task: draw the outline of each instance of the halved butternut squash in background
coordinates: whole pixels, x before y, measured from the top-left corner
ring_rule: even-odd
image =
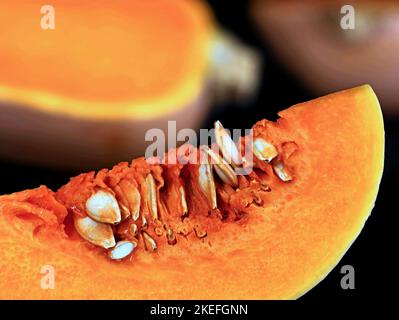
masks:
[[[130,164],[120,164],[111,169],[79,175],[55,193],[43,187],[0,197],[0,272],[0,298],[90,298],[113,299],[290,299],[300,296],[317,284],[339,261],[361,230],[374,205],[383,169],[384,153],[384,132],[382,115],[376,96],[370,87],[366,85],[296,105],[280,113],[278,122],[263,120],[253,126],[254,138],[269,143],[268,148],[257,147],[255,154],[254,171],[248,175],[229,180],[217,171],[214,175],[202,175],[206,168],[193,165],[171,166],[163,164],[149,164],[142,159],[136,159]],[[93,218],[93,197],[100,190],[119,203],[121,213],[130,211],[131,216],[126,216],[128,223],[138,223],[137,247],[122,261],[112,261],[113,244],[108,243],[106,249],[88,237],[82,239],[82,229],[77,234],[76,223],[89,214]],[[55,272],[55,289],[43,290],[40,285],[42,265],[51,265]],[[133,213],[137,205],[125,190],[138,190],[141,198],[137,217]],[[118,206],[111,201],[107,201],[108,214]],[[120,224],[112,228],[116,240],[120,235]],[[217,202],[212,196],[211,180],[215,183]],[[187,210],[181,204],[184,196]],[[157,207],[153,206],[152,199],[156,199]]]
[[[55,0],[51,2],[55,13],[55,30],[44,30],[40,27],[43,15],[40,11],[43,4],[33,0],[21,1],[2,1],[0,5],[0,141],[3,147],[1,153],[12,158],[48,165],[75,168],[89,167],[108,164],[125,159],[129,159],[144,149],[144,132],[151,127],[165,128],[168,120],[176,120],[180,127],[198,127],[206,115],[209,99],[206,86],[211,46],[214,36],[215,26],[208,8],[201,1],[159,0],[146,1],[136,0],[83,2],[74,0]]]

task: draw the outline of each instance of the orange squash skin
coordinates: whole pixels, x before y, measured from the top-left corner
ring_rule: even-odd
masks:
[[[8,299],[18,298],[53,299],[174,299],[292,299],[304,294],[321,280],[339,261],[361,230],[374,204],[383,168],[384,146],[384,133],[382,117],[377,99],[370,86],[361,86],[294,106],[280,113],[280,118],[276,123],[263,120],[253,126],[255,136],[268,137],[281,151],[294,141],[296,146],[293,153],[285,152],[287,166],[295,178],[291,183],[284,183],[273,177],[268,181],[272,191],[264,195],[264,207],[251,206],[242,220],[225,222],[213,219],[206,239],[200,240],[193,238],[179,239],[176,246],[160,245],[157,253],[149,253],[140,248],[129,261],[112,262],[97,249],[82,240],[68,228],[67,211],[59,196],[45,187],[0,197],[0,267],[2,279],[0,283],[0,297]],[[52,265],[55,271],[55,289],[41,289],[40,282],[43,276],[40,272],[43,265]]]

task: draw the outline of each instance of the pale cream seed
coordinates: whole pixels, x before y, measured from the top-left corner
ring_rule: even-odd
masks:
[[[155,241],[146,231],[142,231],[142,235],[143,237],[146,250],[153,251],[153,252],[156,251],[157,247],[157,245]]]
[[[123,221],[129,218],[130,216],[130,212],[128,208],[123,204],[120,202],[119,201],[119,205],[121,213],[121,221]]]
[[[74,222],[75,228],[81,237],[93,244],[107,249],[115,246],[115,239],[113,234],[112,227],[108,224],[100,223],[94,220],[89,217],[82,217],[74,216]]]
[[[216,121],[214,125],[215,129],[215,136],[216,142],[221,151],[222,154],[227,163],[231,164],[234,166],[240,166],[242,163],[242,159],[238,149],[231,137],[222,125],[220,121]]]
[[[109,257],[114,260],[119,260],[125,258],[131,254],[138,244],[132,241],[121,241],[116,244],[114,248],[108,252]]]
[[[213,151],[213,150],[206,146],[201,146],[202,150],[203,150],[208,153],[208,154],[211,158],[212,163],[215,170],[220,179],[225,183],[235,187],[238,185],[238,180],[233,168],[218,154]]]
[[[93,219],[99,222],[103,223],[116,224],[121,221],[121,214],[118,202],[113,195],[109,192],[103,190],[99,190],[92,195],[86,202],[86,206],[87,214]]]
[[[188,213],[188,206],[186,200],[185,191],[183,186],[180,186],[179,190],[181,197],[181,203],[183,211],[183,216],[186,216]]]
[[[131,224],[130,226],[130,230],[129,230],[131,235],[135,237],[138,235],[138,228],[136,224]]]
[[[208,154],[205,152],[200,152],[201,163],[198,168],[199,178],[199,185],[203,193],[206,197],[212,209],[215,209],[217,206],[216,189],[212,172],[211,164],[210,166],[208,159]]]
[[[263,161],[269,162],[275,158],[278,154],[278,152],[275,146],[262,138],[256,138],[253,143],[253,152],[255,156],[259,159]]]
[[[145,181],[146,181],[147,192],[148,200],[148,205],[151,216],[153,220],[157,219],[158,217],[157,203],[156,192],[155,182],[153,176],[150,174],[148,174]]]
[[[284,164],[281,162],[277,162],[277,163],[273,165],[274,172],[276,173],[276,174],[282,181],[287,182],[292,180],[292,178],[289,173],[285,170]]]
[[[139,219],[140,208],[140,204],[141,198],[140,193],[137,188],[131,188],[131,189],[128,195],[128,200],[130,205],[130,209],[132,216],[133,220],[136,221]]]

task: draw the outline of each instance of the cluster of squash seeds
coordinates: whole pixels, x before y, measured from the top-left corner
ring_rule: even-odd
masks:
[[[157,250],[157,244],[153,237],[146,231],[149,223],[145,215],[140,213],[140,202],[145,200],[152,221],[155,225],[154,232],[157,236],[163,236],[165,227],[166,232],[167,244],[174,245],[178,242],[175,233],[171,228],[167,229],[159,219],[156,185],[153,175],[148,174],[145,178],[146,199],[142,199],[140,193],[137,188],[125,180],[114,188],[114,193],[108,190],[97,190],[86,200],[85,207],[87,216],[83,217],[75,215],[74,220],[75,228],[82,238],[95,245],[107,249],[109,258],[113,260],[121,260],[131,255],[138,244],[137,240],[140,234],[146,250],[153,252]],[[245,165],[246,159],[242,157],[235,143],[219,121],[215,123],[215,132],[216,142],[220,152],[216,152],[207,146],[200,146],[200,163],[198,167],[198,183],[212,210],[217,208],[216,188],[213,170],[222,182],[234,188],[238,188],[238,178],[233,168]],[[259,137],[254,140],[253,149],[253,154],[260,160],[268,163],[272,162],[273,169],[278,178],[284,182],[292,181],[292,177],[286,170],[282,161],[274,161],[278,155],[277,148],[271,143]],[[129,219],[135,222],[129,225],[129,234],[132,239],[127,239],[116,242],[112,226]],[[188,207],[184,187],[180,186],[179,191],[184,217],[188,215]],[[195,224],[193,230],[198,239],[204,239],[208,233]],[[261,197],[255,196],[253,201],[258,205],[264,205]],[[267,185],[262,185],[262,191],[271,191]],[[136,222],[141,218],[141,224],[140,229]],[[179,234],[183,234],[180,229]]]

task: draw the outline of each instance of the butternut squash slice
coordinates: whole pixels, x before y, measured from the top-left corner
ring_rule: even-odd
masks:
[[[384,131],[381,110],[374,92],[367,84],[299,104],[281,112],[278,122],[262,120],[253,126],[254,144],[254,171],[233,179],[228,164],[221,162],[218,168],[206,161],[200,164],[168,164],[154,161],[150,163],[141,158],[106,169],[77,176],[55,193],[44,186],[0,197],[0,298],[72,299],[292,299],[301,296],[323,279],[340,260],[360,232],[374,205],[383,169],[384,153]],[[54,288],[43,286],[42,266],[51,266],[54,273]],[[227,142],[221,123],[217,123],[218,133]],[[245,166],[248,160],[237,157],[239,165]],[[218,155],[211,154],[213,158],[225,156],[227,150]]]

